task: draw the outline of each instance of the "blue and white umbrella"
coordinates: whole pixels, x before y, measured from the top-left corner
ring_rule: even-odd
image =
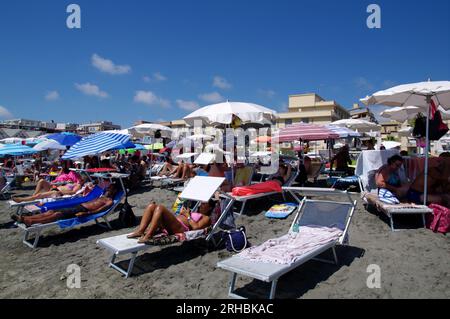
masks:
[[[45,138],[54,140],[65,146],[72,146],[79,142],[82,138],[81,136],[72,133],[66,132],[62,132],[64,133],[58,133],[49,135]]]
[[[7,145],[3,146],[5,147],[0,148],[0,156],[8,156],[6,155],[13,156],[17,156],[30,155],[36,153],[37,151],[25,145],[17,144],[11,144]]]
[[[93,155],[97,155],[110,150],[124,148],[130,140],[130,136],[128,135],[113,133],[99,133],[85,137],[73,146],[63,155],[62,159],[70,159],[81,158],[85,156]]]

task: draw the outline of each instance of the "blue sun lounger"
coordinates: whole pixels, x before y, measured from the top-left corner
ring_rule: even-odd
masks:
[[[42,213],[51,210],[55,210],[75,206],[95,199],[99,197],[103,194],[104,190],[99,186],[95,186],[86,196],[78,196],[76,195],[72,197],[58,199],[54,201],[45,203],[41,206],[35,205],[42,202],[41,200],[37,200],[28,202],[17,203],[13,201],[9,202],[11,208],[17,208],[15,215],[21,215],[25,209],[30,212],[38,212]]]
[[[43,224],[36,224],[29,227],[22,223],[17,223],[18,228],[24,231],[23,243],[29,247],[36,248],[38,244],[42,231],[46,229],[54,227],[58,227],[62,230],[69,229],[89,222],[90,221],[95,220],[96,224],[100,224],[98,219],[102,219],[106,224],[108,228],[112,228],[108,220],[108,216],[113,212],[125,196],[125,191],[118,191],[114,198],[112,206],[102,212],[86,216],[56,221],[51,223]],[[29,237],[34,234],[34,239]]]

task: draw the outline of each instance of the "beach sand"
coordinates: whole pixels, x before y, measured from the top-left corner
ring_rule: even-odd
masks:
[[[138,257],[135,267],[135,275],[128,279],[123,278],[118,272],[108,267],[109,254],[95,244],[98,239],[131,232],[132,228],[121,228],[116,214],[112,220],[113,230],[106,230],[92,223],[63,233],[56,229],[45,232],[38,248],[34,250],[22,244],[22,233],[16,228],[11,228],[10,211],[7,201],[0,201],[0,298],[209,298],[227,298],[230,273],[216,268],[217,262],[232,255],[226,249],[212,250],[202,241],[189,242],[162,247],[155,247]],[[415,226],[420,225],[417,219],[409,218],[403,221],[412,228],[392,233],[388,223],[377,215],[366,211],[360,199],[350,229],[350,246],[337,249],[340,266],[311,261],[282,277],[278,284],[276,298],[450,298],[450,237]],[[246,227],[250,243],[254,245],[287,232],[295,214],[284,220],[271,220],[265,217],[263,211],[269,208],[274,202],[263,200],[251,203],[247,209],[247,214],[237,219],[237,225]],[[145,187],[128,198],[136,215],[141,216],[146,205],[152,201],[171,206],[176,196],[173,191]],[[267,298],[270,288],[269,284],[239,276],[237,283],[238,293],[253,298]],[[81,288],[67,289],[67,267],[71,264],[77,264],[81,271]],[[369,289],[366,283],[368,276],[367,267],[372,264],[379,265],[381,272],[381,287]],[[15,191],[16,194],[29,194],[33,186],[27,185],[25,191]]]

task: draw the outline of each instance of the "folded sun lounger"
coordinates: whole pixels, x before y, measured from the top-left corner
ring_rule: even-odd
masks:
[[[269,298],[274,299],[277,283],[280,277],[308,261],[314,259],[330,263],[332,261],[315,258],[331,248],[334,258],[334,263],[338,263],[335,246],[345,244],[348,240],[347,235],[352,216],[356,206],[356,201],[353,201],[347,192],[331,189],[287,187],[283,189],[290,193],[300,203],[297,213],[289,231],[285,236],[273,239],[269,246],[272,246],[271,251],[264,252],[263,246],[250,247],[243,252],[225,260],[218,262],[217,267],[232,272],[229,291],[229,297],[244,298],[235,293],[235,285],[238,274],[259,280],[272,283]],[[306,197],[311,196],[318,196],[337,196],[346,201],[312,200]],[[332,234],[324,240],[324,232]],[[315,229],[321,230],[321,233],[310,233]],[[301,201],[298,195],[306,196]]]
[[[109,266],[122,274],[127,278],[131,276],[136,258],[139,252],[149,250],[155,246],[138,243],[138,239],[128,239],[126,234],[98,240],[97,243],[99,246],[105,248],[111,255]],[[196,207],[202,202],[207,202],[219,188],[225,179],[218,177],[209,177],[195,176],[190,182],[179,197],[184,200],[188,200],[197,202]],[[181,234],[177,234],[178,241],[176,242],[201,238],[205,238],[207,241],[212,240],[214,244],[214,235],[219,230],[222,223],[225,219],[228,213],[231,212],[232,201],[229,201],[225,208],[216,216],[216,222],[211,226],[205,229],[190,231]],[[122,268],[116,261],[117,256],[131,255],[127,269]]]

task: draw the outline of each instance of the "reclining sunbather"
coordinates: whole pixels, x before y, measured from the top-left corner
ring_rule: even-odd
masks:
[[[35,224],[45,224],[54,222],[58,220],[84,216],[101,212],[105,210],[113,205],[113,198],[117,192],[117,188],[115,184],[111,184],[106,191],[102,196],[96,199],[73,207],[63,208],[56,211],[48,211],[48,212],[31,216],[21,216],[13,215],[12,218],[17,221],[23,223],[28,227]]]
[[[139,243],[146,243],[156,234],[158,230],[165,232],[169,234],[183,233],[190,230],[196,230],[205,228],[211,225],[210,215],[215,206],[214,200],[210,200],[209,202],[203,203],[199,206],[198,212],[191,212],[189,208],[183,207],[177,217],[168,209],[164,206],[153,203],[148,206],[144,212],[138,229],[126,237],[130,238],[139,238]]]
[[[65,195],[74,195],[81,192],[85,195],[93,189],[92,185],[84,185],[87,181],[87,177],[83,176],[80,182],[76,183],[71,183],[59,186],[53,184],[52,187],[49,191],[36,193],[30,196],[24,197],[12,197],[12,200],[17,203],[19,203],[38,200],[38,199],[53,198],[57,198],[61,197]]]

